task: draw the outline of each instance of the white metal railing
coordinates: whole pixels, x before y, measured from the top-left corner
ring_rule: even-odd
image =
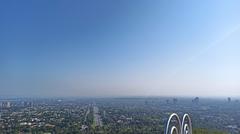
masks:
[[[165,130],[165,134],[192,134],[192,125],[190,116],[188,114],[184,114],[184,115],[182,119],[182,123],[179,116],[175,113],[174,113],[172,114],[171,114],[168,120]]]

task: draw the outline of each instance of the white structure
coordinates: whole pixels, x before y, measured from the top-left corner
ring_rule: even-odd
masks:
[[[179,117],[176,113],[172,113],[174,114],[171,114],[168,120],[165,130],[165,134],[192,134],[192,125],[190,117],[188,114],[184,114],[182,121],[182,123]]]

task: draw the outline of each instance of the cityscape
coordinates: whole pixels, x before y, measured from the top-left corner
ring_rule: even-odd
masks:
[[[61,133],[72,134],[163,134],[168,117],[173,111],[181,115],[187,113],[191,116],[193,127],[193,134],[240,134],[240,121],[238,120],[240,117],[240,104],[238,100],[234,100],[230,98],[209,99],[205,98],[202,99],[198,97],[194,98],[177,98],[155,97],[121,97],[117,98],[46,98],[32,99],[28,98],[8,99],[2,99],[0,104],[1,108],[0,113],[0,133],[13,134],[25,133],[34,134],[42,133],[49,134],[57,134]]]
[[[0,134],[240,134],[240,0],[0,0]]]

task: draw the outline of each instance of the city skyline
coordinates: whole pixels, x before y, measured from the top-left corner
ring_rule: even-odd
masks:
[[[136,0],[110,1],[106,0],[100,1],[95,0],[91,1],[44,1],[0,1],[0,8],[0,88],[1,96],[57,96],[153,96],[170,96],[239,97],[240,93],[240,52],[240,20],[239,16],[240,12],[239,6],[240,2],[236,0],[230,1],[220,1],[216,0],[210,1],[152,1]]]

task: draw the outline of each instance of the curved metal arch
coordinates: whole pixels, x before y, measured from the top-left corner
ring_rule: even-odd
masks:
[[[171,129],[171,134],[174,134],[172,133],[176,132],[176,134],[180,134],[178,133],[179,129],[178,131],[177,127],[173,126]]]
[[[189,132],[189,128],[188,124],[184,124],[184,126],[182,130],[183,132],[181,133],[185,134],[188,134]]]
[[[168,120],[165,131],[165,134],[168,134],[169,130],[169,127],[171,122],[173,118],[176,118],[177,122],[177,125],[179,126],[172,126],[171,129],[171,134],[175,131],[173,130],[177,130],[177,134],[181,134],[181,122],[179,117],[176,113],[172,113],[174,114],[171,114]]]
[[[190,116],[188,114],[184,114],[182,121],[181,128],[181,134],[192,134],[192,124]],[[186,122],[187,120],[187,124]]]

